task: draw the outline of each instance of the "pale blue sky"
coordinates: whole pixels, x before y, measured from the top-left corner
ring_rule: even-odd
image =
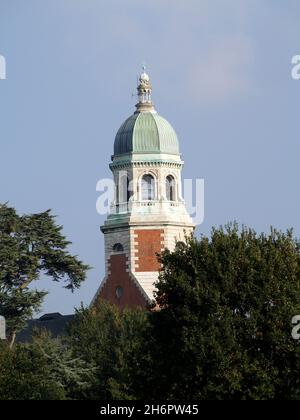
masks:
[[[45,302],[44,312],[55,311],[70,313],[80,302],[89,303],[104,274],[103,238],[98,228],[105,220],[96,213],[96,182],[101,178],[110,176],[108,166],[112,152],[115,133],[125,118],[133,112],[135,101],[132,97],[141,63],[145,61],[152,78],[156,109],[172,123],[178,134],[185,163],[184,177],[189,178],[204,178],[206,183],[205,202],[205,222],[198,230],[208,234],[211,227],[235,220],[265,232],[271,224],[282,229],[293,227],[300,237],[299,158],[300,154],[299,125],[300,82],[291,79],[291,60],[293,55],[300,54],[300,4],[298,0],[153,0],[0,0],[0,54],[7,58],[7,81],[0,80],[1,149],[0,180],[0,202],[8,201],[21,212],[37,212],[52,208],[69,239],[73,242],[72,251],[94,267],[83,287],[73,295],[56,284],[41,281],[39,286],[51,291]]]

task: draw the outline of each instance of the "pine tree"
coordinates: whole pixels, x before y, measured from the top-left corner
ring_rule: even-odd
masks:
[[[39,291],[30,286],[42,277],[47,276],[56,282],[63,281],[66,288],[72,291],[80,286],[86,277],[86,273],[89,267],[81,262],[77,257],[69,254],[68,249],[70,242],[62,235],[62,227],[57,225],[54,218],[49,210],[39,214],[19,216],[14,209],[4,205],[0,205],[0,314],[6,318],[8,331],[12,346],[17,331],[23,327],[26,320],[31,317],[34,312],[39,309],[46,294],[44,291]]]

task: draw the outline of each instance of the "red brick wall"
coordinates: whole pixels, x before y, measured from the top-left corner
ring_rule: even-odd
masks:
[[[136,269],[137,272],[144,272],[159,271],[160,265],[157,259],[156,253],[160,254],[163,248],[164,234],[164,230],[160,229],[156,229],[148,230],[135,230],[134,233],[138,236],[134,239],[137,244],[135,246],[135,256],[139,258],[135,261],[138,266]]]
[[[109,269],[110,273],[106,282],[99,295],[99,298],[109,301],[109,302],[118,306],[121,308],[130,307],[128,308],[141,307],[145,307],[147,303],[144,297],[126,270],[128,266],[128,260],[124,253],[120,255],[111,255],[109,262]],[[123,296],[118,299],[116,295],[116,291],[117,287],[123,287]]]

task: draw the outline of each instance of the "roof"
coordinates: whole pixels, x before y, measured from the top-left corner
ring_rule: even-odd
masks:
[[[114,156],[130,153],[159,153],[180,155],[179,144],[177,136],[173,128],[167,120],[154,111],[148,112],[137,112],[128,118],[121,126],[116,135],[114,147]]]
[[[44,315],[38,319],[34,320],[29,320],[26,327],[20,332],[17,335],[16,342],[31,342],[33,335],[36,330],[41,331],[45,330],[49,332],[54,339],[61,336],[66,335],[68,326],[74,321],[75,315],[62,315],[59,313],[52,313]]]

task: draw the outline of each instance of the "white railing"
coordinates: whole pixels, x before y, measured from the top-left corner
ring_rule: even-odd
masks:
[[[147,200],[143,201],[132,201],[116,204],[112,204],[110,208],[110,214],[125,214],[132,211],[132,210],[136,210],[144,208],[150,208],[155,210],[166,209],[169,207],[173,208],[177,208],[181,206],[183,202],[179,201],[171,201],[161,200],[162,201],[153,200],[145,201]]]

